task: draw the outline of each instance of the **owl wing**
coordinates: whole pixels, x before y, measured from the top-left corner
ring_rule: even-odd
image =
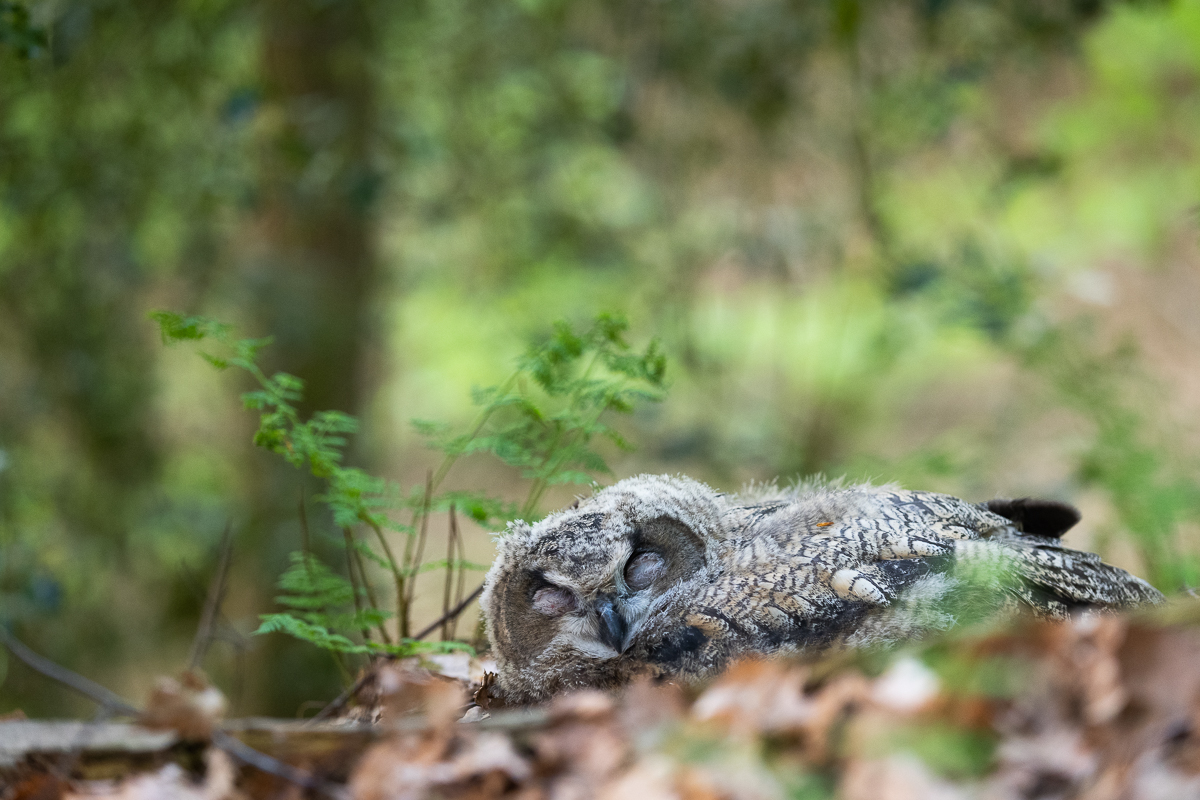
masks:
[[[865,516],[849,516],[819,533],[792,538],[799,562],[815,566],[812,578],[825,582],[843,600],[889,605],[914,584],[936,573],[979,584],[982,590],[1002,590],[1039,611],[1059,613],[1077,606],[1121,607],[1162,600],[1162,595],[1147,583],[1118,568],[1103,563],[1097,555],[1065,548],[1058,538],[1077,522],[1080,514],[1068,504],[1031,499],[997,500],[977,505],[950,496],[921,492],[881,491],[869,495],[875,506]]]
[[[742,536],[721,578],[688,597],[683,626],[665,633],[647,655],[679,673],[704,674],[720,667],[727,659],[743,653],[820,648],[841,642],[857,646],[878,641],[894,641],[929,630],[949,627],[974,608],[985,614],[1007,607],[1027,606],[1044,615],[1063,616],[1072,608],[1084,606],[1118,607],[1162,600],[1161,594],[1140,579],[1102,562],[1097,555],[1066,549],[1056,538],[1079,518],[1071,507],[1044,501],[999,501],[978,505],[945,495],[869,488],[804,497],[767,515],[755,511],[756,522],[740,531]]]

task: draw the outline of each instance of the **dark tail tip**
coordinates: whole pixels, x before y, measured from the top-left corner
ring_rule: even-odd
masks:
[[[1022,533],[1053,538],[1059,538],[1082,519],[1080,513],[1075,507],[1062,502],[1029,498],[995,499],[982,504],[987,510],[1011,520]]]

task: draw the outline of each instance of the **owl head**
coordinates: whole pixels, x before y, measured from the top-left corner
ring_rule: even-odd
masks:
[[[555,513],[533,526],[516,521],[500,539],[497,558],[487,576],[481,602],[498,669],[499,685],[506,697],[517,702],[534,701],[563,690],[585,686],[617,685],[627,680],[633,665],[622,658],[650,617],[667,607],[672,594],[693,581],[711,579],[720,568],[717,550],[723,537],[718,493],[703,484],[684,477],[642,475],[625,479],[568,509]]]

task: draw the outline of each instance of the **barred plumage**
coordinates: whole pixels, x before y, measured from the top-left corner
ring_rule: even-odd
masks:
[[[514,701],[535,701],[562,690],[587,686],[612,687],[645,672],[690,679],[711,675],[740,654],[819,650],[836,645],[857,646],[900,639],[953,625],[965,611],[986,615],[1022,606],[1056,618],[1078,607],[1114,608],[1161,601],[1162,595],[1145,582],[1086,553],[1064,548],[1057,538],[1079,518],[1067,504],[1033,500],[998,500],[976,505],[947,495],[868,485],[804,484],[789,490],[760,489],[743,495],[724,495],[685,477],[643,475],[625,480],[533,526],[514,522],[488,575],[483,601],[489,635],[499,666],[500,689]]]

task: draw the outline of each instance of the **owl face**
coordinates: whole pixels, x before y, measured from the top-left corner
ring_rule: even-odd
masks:
[[[712,551],[720,536],[715,492],[692,480],[662,476],[642,476],[622,482],[533,526],[515,522],[501,541],[499,555],[488,576],[483,601],[490,639],[498,662],[501,688],[514,699],[531,700],[574,686],[623,683],[631,666],[622,659],[651,616],[668,606],[671,596],[690,581],[706,579],[713,563]]]

